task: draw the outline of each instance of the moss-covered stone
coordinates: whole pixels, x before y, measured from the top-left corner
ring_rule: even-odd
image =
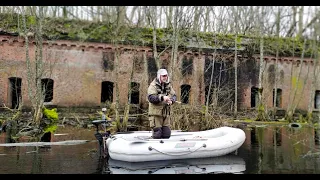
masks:
[[[56,131],[57,128],[58,118],[59,120],[57,110],[56,108],[50,109],[52,110],[45,108],[43,110],[43,115],[48,119],[49,119],[50,122],[48,123],[44,123],[45,125],[44,129],[44,133],[50,132],[53,133]]]
[[[83,20],[56,18],[45,18],[42,24],[44,37],[51,40],[60,39],[81,41],[110,43],[115,42],[119,44],[142,45],[152,47],[153,39],[153,28],[142,28],[123,26],[119,28],[114,24],[106,22],[95,22]],[[216,47],[219,48],[230,49],[235,47],[235,34],[215,34],[211,32],[196,32],[186,29],[180,29],[179,38],[181,44],[180,48],[184,48],[189,44],[191,39],[194,41],[203,42],[212,49]],[[264,55],[275,55],[278,48],[279,56],[290,56],[300,57],[303,51],[304,40],[298,37],[288,38],[280,38],[264,36]],[[0,14],[0,32],[18,35],[22,33],[23,22],[21,15],[13,14]],[[238,49],[244,49],[259,54],[260,46],[260,37],[238,34],[237,39]],[[157,46],[167,46],[172,40],[173,29],[164,28],[162,29],[157,29]],[[36,24],[37,18],[28,15],[27,20],[27,29],[32,32],[37,23]],[[306,44],[305,57],[310,57],[312,54],[312,40],[307,40]]]
[[[53,121],[57,121],[58,119],[58,115],[57,110],[56,108],[50,109],[52,110],[45,108],[44,107],[43,113],[45,116],[46,117],[51,120]]]

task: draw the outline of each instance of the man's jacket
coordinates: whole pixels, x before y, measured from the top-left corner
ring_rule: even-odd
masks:
[[[170,83],[171,82],[166,82],[161,85],[158,79],[156,77],[150,84],[147,91],[148,97],[147,97],[149,104],[148,114],[150,115],[154,115],[165,116],[168,114],[163,114],[163,110],[167,105],[163,100],[163,96],[169,96],[174,104],[175,100],[176,102],[176,97],[175,92],[172,87]]]

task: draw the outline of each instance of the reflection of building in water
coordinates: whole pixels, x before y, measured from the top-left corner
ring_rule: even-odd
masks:
[[[314,130],[314,133],[315,145],[319,145],[320,144],[319,141],[320,143],[319,137],[320,139],[320,130]]]
[[[251,144],[256,144],[257,143],[256,136],[256,128],[252,128],[251,133],[250,131],[250,136]]]
[[[249,161],[246,161],[247,167],[247,172],[252,173],[320,173],[320,163],[315,156],[318,151],[315,145],[319,145],[319,139],[320,131],[316,131],[312,128],[304,127],[306,128],[291,128],[287,126],[279,127],[265,126],[267,127],[253,127],[248,133],[252,136],[247,138],[247,142],[243,146],[253,145],[250,150]]]
[[[132,163],[128,162],[109,159],[107,166],[109,167],[110,173],[115,174],[191,174],[228,173],[242,174],[246,169],[246,163],[241,157],[233,155],[227,155],[225,156],[216,157],[210,158],[202,158],[188,159],[174,160],[158,161],[142,162],[138,162]]]
[[[281,128],[277,127],[275,127],[274,131],[273,140],[273,144],[276,144],[276,146],[281,146],[282,142],[281,132]]]

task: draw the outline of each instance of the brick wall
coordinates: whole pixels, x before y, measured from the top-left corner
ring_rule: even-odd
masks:
[[[91,107],[100,105],[101,85],[102,81],[108,81],[115,82],[116,78],[114,69],[105,71],[103,65],[103,52],[114,52],[114,48],[111,44],[82,42],[60,40],[58,41],[46,41],[43,45],[43,58],[51,68],[47,67],[43,78],[50,78],[54,80],[54,86],[53,99],[50,103],[54,105],[66,107]],[[27,68],[26,63],[26,52],[23,39],[17,37],[1,35],[0,38],[0,103],[10,106],[8,95],[8,89],[9,77],[18,77],[22,78],[22,96],[24,105],[30,106],[30,101],[28,95]],[[297,98],[300,102],[296,108],[307,109],[309,100],[310,87],[313,74],[313,64],[310,59],[306,59],[298,67],[297,62],[300,58],[281,57],[278,64],[278,68],[282,75],[277,87],[282,89],[282,102],[281,107],[286,108],[289,102],[289,97],[290,87],[292,83],[298,83]],[[180,51],[177,63],[177,67],[173,70],[176,76],[173,86],[180,101],[180,85],[187,84],[191,86],[191,90],[189,100],[190,104],[198,105],[205,103],[205,87],[203,77],[204,73],[205,55],[189,51],[184,52]],[[120,66],[119,71],[119,76],[120,102],[123,106],[127,101],[128,85],[134,57],[145,58],[142,62],[152,55],[152,49],[149,47],[135,47],[124,45],[120,47],[121,53],[119,57]],[[258,87],[258,71],[252,72],[251,66],[244,67],[238,66],[244,70],[239,76],[239,104],[241,108],[250,108],[251,87],[254,86]],[[143,108],[147,108],[146,93],[148,85],[147,70],[145,66],[141,72],[134,72],[133,81],[140,84],[140,95],[139,102]],[[266,65],[264,75],[264,92],[268,98],[268,105],[272,107],[272,92],[273,86],[271,80],[268,79],[269,75],[268,68],[275,63],[274,57],[265,57]],[[181,75],[181,63],[185,55],[188,58],[193,57],[193,70],[192,75]],[[171,53],[166,52],[160,57],[161,63],[171,66],[170,57]],[[293,79],[297,79],[301,65],[302,67],[300,76],[304,78],[309,77],[305,85],[303,81],[297,82],[291,78],[291,70],[293,67]],[[29,46],[29,56],[32,61],[35,57],[35,45],[31,42]],[[114,87],[113,100],[115,101],[116,92]],[[318,80],[316,89],[320,88]],[[260,59],[257,55],[256,59]]]

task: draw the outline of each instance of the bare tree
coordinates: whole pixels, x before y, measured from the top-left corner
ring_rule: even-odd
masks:
[[[205,7],[205,13],[204,22],[204,26],[203,31],[205,32],[210,31],[210,8],[209,7]]]
[[[29,40],[28,35],[27,37],[28,32],[26,24],[26,19],[24,15],[23,19],[24,33],[25,40],[26,54],[26,58],[28,73],[28,79],[27,77],[28,83],[28,91],[29,99],[31,100],[33,108],[33,119],[36,124],[39,125],[42,117],[42,110],[44,98],[44,93],[41,84],[41,78],[43,74],[44,69],[43,68],[43,56],[42,45],[43,41],[42,36],[42,30],[43,14],[40,12],[38,16],[36,16],[37,20],[36,19],[35,33],[36,51],[35,49],[36,54],[34,64],[32,64],[29,54]],[[26,12],[25,11],[23,7],[23,12]]]
[[[164,44],[162,45],[163,44],[159,45],[157,42],[159,41],[160,43],[160,40],[157,41],[160,37],[157,36],[157,28],[158,30],[157,24],[157,20],[159,15],[158,12],[158,8],[154,6],[155,7],[146,7],[146,12],[145,12],[147,19],[148,17],[149,24],[150,24],[152,28],[153,44],[153,56],[155,60],[156,64],[156,68],[159,69],[160,67],[160,61],[159,59],[164,52],[169,48],[172,47],[167,43],[166,42],[166,38],[164,38]],[[164,45],[165,47],[158,55],[158,50],[157,46],[163,46]]]
[[[193,26],[193,30],[194,32],[198,32],[200,29],[200,20],[202,9],[202,7],[200,6],[195,6],[194,9],[194,15]]]
[[[235,90],[234,105],[234,117],[237,118],[238,108],[237,110],[238,104],[238,41],[241,42],[241,40],[240,38],[238,39],[239,26],[238,19],[240,19],[240,16],[238,14],[239,8],[235,9],[234,7],[233,9],[234,19],[235,37],[234,44],[235,42],[234,49],[235,49],[234,54],[234,70],[235,74],[234,76],[235,80],[234,85]]]
[[[279,49],[279,38],[280,30],[281,18],[280,20],[281,11],[280,7],[276,7],[278,8],[278,11],[276,17],[276,50],[275,64],[274,79],[274,91],[273,108],[274,106],[273,113],[273,119],[277,118],[276,117],[277,109],[277,92],[278,86],[277,88],[278,76],[278,67]]]
[[[172,20],[174,7],[172,6],[167,6],[167,8],[165,10],[167,22],[166,20],[166,27],[170,29],[171,27],[172,29]]]
[[[175,81],[176,76],[173,70],[176,68],[176,64],[178,56],[179,36],[180,29],[179,24],[180,26],[181,21],[178,21],[182,19],[181,17],[182,17],[181,15],[183,7],[179,7],[179,6],[173,8],[175,8],[173,27],[172,43],[171,58],[170,62],[171,62],[170,72],[172,73],[171,81]]]
[[[211,92],[212,85],[214,72],[214,68],[215,60],[217,49],[217,35],[215,35],[214,40],[215,41],[214,52],[211,64],[211,73],[209,86],[208,93],[206,99],[205,115],[205,121],[206,119],[208,122],[209,117],[208,119],[209,113],[209,102],[210,102],[209,100]]]
[[[298,102],[295,102],[296,94],[297,96],[298,87],[300,79],[302,69],[303,65],[303,63],[301,63],[300,66],[297,79],[295,84],[293,88],[293,92],[289,92],[294,94],[291,95],[291,99],[289,99],[289,104],[288,109],[286,113],[286,119],[290,122],[294,121],[293,120],[293,115],[294,113]],[[300,62],[303,62],[306,46],[306,39],[304,39],[303,48],[301,56],[301,58]]]
[[[159,69],[160,67],[159,63],[160,63],[158,59],[157,46],[157,15],[157,7],[153,6],[154,7],[146,7],[146,13],[145,13],[152,28],[153,42],[153,53],[156,64],[156,68]]]
[[[313,111],[312,100],[314,99],[315,102],[314,102],[316,105],[316,99],[313,98],[315,95],[315,90],[316,82],[319,76],[319,53],[317,50],[318,45],[317,37],[319,33],[319,22],[313,26],[314,30],[313,31],[313,50],[315,53],[315,55],[313,61],[313,69],[311,85],[309,93],[309,97],[308,112],[308,116],[309,123],[312,123],[312,109]]]
[[[299,18],[298,27],[298,31],[297,36],[300,37],[302,36],[303,28],[303,21],[304,7],[302,6],[300,6],[299,13]]]
[[[115,47],[115,65],[116,69],[115,74],[115,78],[116,98],[116,107],[115,111],[116,115],[116,123],[118,131],[126,131],[127,127],[127,121],[123,121],[121,124],[120,117],[120,113],[119,115],[120,106],[119,108],[120,102],[120,98],[119,91],[120,93],[119,84],[119,65],[120,50],[118,46],[118,41],[121,40],[120,34],[119,30],[123,27],[124,23],[125,7],[121,6],[122,7],[117,7],[117,18],[116,25],[113,36],[113,43]]]
[[[139,6],[133,6],[132,11],[131,9],[131,14],[129,18],[130,18],[130,23],[133,24],[134,24],[133,21],[134,16],[136,11],[137,11],[138,7]]]
[[[262,85],[263,85],[263,77],[265,64],[264,59],[264,40],[263,35],[264,25],[263,20],[264,22],[263,10],[262,8],[261,13],[260,20],[257,24],[259,28],[259,32],[260,38],[259,36],[260,42],[260,56],[259,69],[259,73],[258,92],[259,102],[258,109],[258,113],[257,120],[262,120],[262,121],[266,120],[266,116],[267,112],[265,103],[263,101],[263,89],[264,89]]]
[[[287,37],[291,37],[293,35],[296,25],[297,21],[296,20],[297,8],[296,6],[292,6],[293,15],[292,16],[292,22],[289,30],[286,35]]]

